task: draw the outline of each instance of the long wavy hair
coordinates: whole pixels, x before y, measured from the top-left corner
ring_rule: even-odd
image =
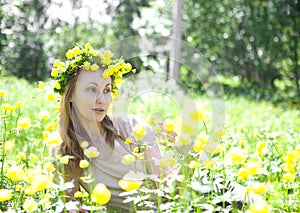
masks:
[[[72,177],[79,178],[83,170],[79,166],[80,160],[84,159],[84,154],[83,150],[80,145],[80,142],[85,141],[89,141],[89,139],[84,129],[81,127],[73,108],[71,101],[70,103],[71,98],[74,93],[78,79],[82,70],[85,69],[79,69],[76,73],[68,82],[64,90],[61,101],[60,118],[59,123],[59,127],[60,135],[63,141],[58,151],[62,156],[69,155],[74,157],[70,159],[68,164],[64,165],[64,170],[65,174],[71,174]],[[106,133],[106,144],[113,149],[114,147],[114,140],[116,137],[120,137],[112,121],[107,114],[101,122],[102,126]]]

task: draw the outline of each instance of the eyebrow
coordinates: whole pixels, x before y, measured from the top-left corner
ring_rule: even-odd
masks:
[[[90,82],[87,84],[92,84],[97,86],[99,85],[95,82]],[[111,86],[111,83],[107,83],[105,86],[105,87],[110,86]]]

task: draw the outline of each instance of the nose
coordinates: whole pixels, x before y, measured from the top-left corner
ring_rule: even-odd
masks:
[[[103,93],[99,91],[96,95],[96,102],[97,104],[101,104],[104,103],[104,94]]]

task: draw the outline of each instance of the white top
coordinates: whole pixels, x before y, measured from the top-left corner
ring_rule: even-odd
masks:
[[[121,162],[123,156],[132,153],[133,148],[137,145],[126,145],[123,140],[115,139],[114,144],[115,145],[114,150],[112,150],[104,144],[95,145],[100,153],[98,157],[91,159],[91,163],[90,167],[92,171],[92,175],[94,179],[94,186],[98,183],[102,183],[107,186],[111,193],[111,198],[107,206],[108,209],[115,209],[119,212],[130,212],[131,206],[132,208],[132,203],[123,203],[123,200],[127,198],[119,196],[119,194],[125,191],[120,188],[118,181],[121,179],[131,170],[135,172],[144,172],[144,161],[136,159],[136,161],[130,165],[126,165]],[[138,123],[144,125],[146,128],[146,133],[143,139],[139,143],[147,144],[150,146],[155,143],[155,133],[151,131],[151,128],[144,121],[140,120],[135,117],[131,116],[119,116],[112,119],[115,126],[119,132],[125,139],[131,136],[133,138],[133,127]],[[88,191],[89,188],[87,183],[79,183]]]

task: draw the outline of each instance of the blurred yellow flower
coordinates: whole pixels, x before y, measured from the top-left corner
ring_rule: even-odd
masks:
[[[84,141],[80,142],[80,146],[83,150],[84,149],[88,148],[89,144],[87,141]]]
[[[106,186],[102,183],[98,183],[94,188],[91,195],[91,200],[96,203],[102,205],[104,205],[109,202],[109,201],[111,197],[111,193]]]
[[[26,198],[23,204],[24,211],[25,209],[27,212],[31,212],[37,210],[38,204],[34,199],[35,198],[30,197],[28,198]]]
[[[125,143],[127,145],[132,143],[133,141],[133,139],[129,137],[130,138],[128,138],[124,141],[124,145]]]
[[[191,112],[190,115],[189,115],[192,120],[196,122],[199,122],[204,120],[204,110],[202,109],[200,110]]]
[[[6,189],[0,189],[0,202],[2,202],[10,200],[12,198],[12,194],[10,190]]]
[[[6,141],[4,145],[4,150],[7,152],[12,151],[14,149],[15,145],[15,144],[14,140],[8,140],[10,141]]]
[[[48,120],[50,117],[50,115],[48,111],[47,110],[44,110],[40,111],[38,115],[39,119],[44,120]]]
[[[17,158],[22,159],[26,159],[26,154],[25,153],[20,151],[20,152],[17,153]]]
[[[54,64],[53,62],[53,67],[58,68],[59,67],[60,61],[59,59],[55,59]]]
[[[283,176],[283,181],[286,182],[293,182],[295,179],[295,174],[287,173],[286,172]]]
[[[54,87],[59,90],[60,88],[61,90],[61,86],[59,82],[55,82],[55,83]]]
[[[143,182],[142,180],[132,180],[124,179],[120,179],[119,181],[119,185],[122,189],[126,191],[137,190],[140,188]]]
[[[68,50],[66,53],[66,58],[68,59],[72,59],[73,55],[73,51],[72,50]]]
[[[81,167],[79,168],[83,168],[83,169],[88,167],[89,166],[89,162],[88,161],[84,159],[85,160],[80,160],[79,166]]]
[[[86,61],[84,63],[84,68],[85,70],[89,70],[91,66],[90,62]]]
[[[146,131],[145,126],[140,124],[136,124],[133,128],[133,132],[134,136],[137,140],[142,140],[144,137],[146,133]]]
[[[261,200],[258,201],[253,203],[252,203],[249,208],[249,212],[252,213],[269,213],[270,209],[270,208],[265,201]]]
[[[139,147],[135,147],[133,150],[134,153],[139,153],[140,149],[139,151]]]
[[[30,152],[29,159],[31,162],[35,162],[38,158],[38,156],[33,153],[31,153]]]
[[[90,68],[91,71],[97,71],[99,68],[100,67],[96,64],[92,64]]]
[[[165,128],[168,132],[169,131],[174,131],[174,121],[168,119],[167,121],[166,119]]]
[[[55,95],[53,93],[49,93],[48,95],[47,93],[47,99],[51,102],[53,102],[55,99]]]
[[[126,154],[128,155],[124,155],[121,161],[121,163],[126,164],[124,165],[132,164],[135,160],[135,156],[134,156],[130,154]]]
[[[33,188],[35,192],[36,192],[46,189],[50,186],[51,182],[52,182],[50,177],[48,175],[44,174],[39,174],[35,176],[34,175],[31,181],[31,185]]]
[[[243,167],[242,167],[238,170],[237,174],[238,178],[242,181],[244,181],[248,179],[249,179],[250,175],[248,169],[247,169]]]
[[[199,167],[199,163],[196,161],[192,160],[191,162],[190,160],[189,167],[189,168],[194,169],[198,168]]]
[[[76,191],[74,194],[74,198],[82,198],[83,197],[83,193],[80,191]]]
[[[207,161],[203,162],[202,167],[206,169],[211,169],[213,162],[212,160],[205,160]]]
[[[49,146],[56,145],[60,145],[62,143],[62,139],[58,133],[56,132],[50,133],[49,135],[49,132],[45,131],[43,132],[44,142]]]
[[[11,180],[18,181],[22,181],[24,177],[24,173],[25,174],[23,169],[21,167],[17,166],[14,166],[10,167],[7,171],[7,177],[11,179]]]
[[[54,165],[50,162],[46,162],[48,163],[45,163],[44,167],[46,170],[47,171],[51,173],[54,171]]]
[[[29,128],[31,125],[31,119],[27,117],[23,118],[20,118],[18,121],[18,126],[20,129],[24,129],[24,130]]]
[[[84,149],[84,154],[89,158],[93,158],[97,157],[100,153],[97,149],[97,148],[93,146],[89,146],[91,147]]]
[[[187,145],[191,144],[192,140],[189,134],[181,133],[177,139],[177,143],[179,146],[182,145]]]
[[[295,169],[295,164],[283,163],[281,166],[282,170],[287,173],[295,174],[296,170]]]
[[[0,97],[4,97],[6,93],[4,90],[0,90]]]
[[[256,194],[262,194],[266,192],[268,188],[268,184],[264,183],[255,183],[251,188],[252,191]]]
[[[17,101],[15,105],[17,109],[18,107],[19,109],[23,107],[23,103],[21,101]]]
[[[262,172],[262,167],[261,163],[260,163],[256,161],[250,161],[246,163],[245,162],[244,168],[248,170],[249,174],[252,175],[258,174]]]
[[[59,159],[60,163],[64,164],[68,164],[69,163],[69,159],[72,157],[68,155],[64,155],[66,156],[63,156]]]
[[[56,123],[54,122],[52,122],[50,123],[45,126],[45,130],[50,131],[51,131],[55,130],[56,126]]]
[[[260,157],[262,157],[263,154],[265,149],[266,149],[267,143],[264,141],[259,141],[256,145],[256,150]]]
[[[53,68],[51,71],[51,76],[53,77],[57,77],[59,73],[58,70],[59,69]]]
[[[224,135],[225,137],[225,135],[227,131],[223,129],[216,131],[214,134],[215,137],[218,138],[222,138]]]
[[[1,106],[1,108],[2,110],[7,112],[11,111],[12,106],[10,105],[12,104],[7,103],[3,103]]]
[[[243,163],[246,159],[247,158],[247,154],[245,150],[238,147],[232,147],[225,155],[225,160],[230,164],[234,165]]]

